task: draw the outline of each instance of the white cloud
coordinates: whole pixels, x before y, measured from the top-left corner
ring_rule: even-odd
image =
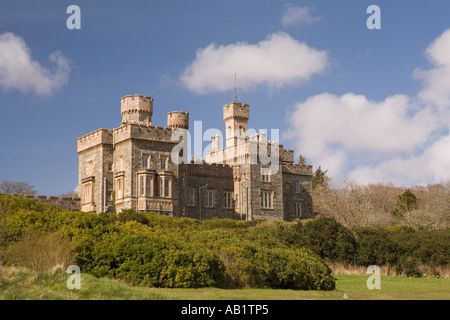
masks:
[[[423,87],[415,98],[399,94],[388,97],[382,101],[372,101],[365,96],[349,93],[339,96],[327,93],[318,94],[296,105],[289,119],[290,127],[285,136],[295,141],[298,151],[316,166],[321,165],[323,169],[329,169],[329,173],[335,178],[347,177],[360,183],[390,182],[405,185],[436,183],[450,178],[450,111],[450,59],[448,55],[450,48],[450,30],[447,30],[426,49],[427,58],[434,66],[429,70],[415,70],[414,75],[423,80]]]
[[[256,44],[250,44],[246,42],[240,42],[228,45],[217,45],[212,43],[205,48],[198,49],[195,60],[186,68],[179,78],[182,84],[190,90],[202,94],[210,92],[217,92],[230,90],[234,84],[234,73],[238,73],[239,89],[249,89],[259,86],[265,86],[274,89],[290,84],[300,83],[308,80],[312,75],[321,73],[329,63],[327,53],[316,49],[294,39],[284,32],[278,32],[269,35],[266,39]]]
[[[300,25],[307,25],[321,20],[322,18],[313,15],[314,8],[310,7],[304,7],[296,6],[291,4],[287,4],[281,20],[282,25],[286,28],[288,27],[292,27]]]
[[[50,62],[56,67],[52,70],[43,66],[32,58],[30,50],[23,39],[13,33],[7,32],[0,35],[0,87],[6,90],[15,89],[22,92],[33,92],[39,95],[48,95],[68,82],[71,66],[69,60],[59,51],[54,52],[49,55]]]

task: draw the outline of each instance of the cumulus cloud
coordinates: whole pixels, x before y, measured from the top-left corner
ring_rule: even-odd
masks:
[[[266,39],[255,44],[250,44],[246,42],[239,42],[227,45],[219,45],[212,43],[206,47],[197,50],[195,59],[183,72],[179,78],[182,84],[190,90],[200,94],[230,90],[234,83],[234,73],[238,73],[239,85],[240,89],[251,89],[258,86],[264,86],[275,90],[286,85],[308,81],[311,76],[323,72],[329,63],[327,53],[316,49],[294,39],[284,32],[278,32],[269,35]]]
[[[321,20],[323,17],[314,16],[313,11],[316,9],[311,7],[306,7],[297,6],[290,4],[286,4],[285,10],[282,16],[281,21],[284,28],[291,27],[302,25],[308,25]]]
[[[33,92],[39,95],[48,95],[68,82],[71,66],[69,60],[59,51],[54,52],[49,55],[49,60],[55,67],[51,69],[43,66],[32,58],[30,50],[23,39],[13,33],[7,32],[0,35],[0,87],[6,90],[15,89],[24,93],[29,92]]]
[[[423,184],[450,179],[450,124],[448,120],[450,115],[450,59],[448,55],[450,48],[450,30],[447,30],[427,48],[426,55],[433,67],[428,70],[416,70],[413,75],[422,80],[423,86],[415,98],[400,94],[387,97],[382,101],[373,101],[363,95],[349,93],[339,96],[328,93],[319,94],[296,104],[289,119],[290,127],[284,138],[293,139],[299,152],[317,166],[322,165],[335,178],[347,177],[359,183],[395,183],[404,185]]]

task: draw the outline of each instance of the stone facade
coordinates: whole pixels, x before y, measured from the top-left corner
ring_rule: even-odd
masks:
[[[187,162],[184,148],[178,153],[183,162],[173,161],[172,153],[184,138],[174,134],[182,130],[187,131],[189,127],[189,113],[182,111],[167,112],[167,127],[152,125],[153,100],[150,96],[128,95],[121,99],[122,122],[117,129],[100,129],[79,138],[77,142],[77,152],[79,156],[79,195],[81,199],[81,210],[88,212],[102,212],[114,205],[119,213],[122,209],[134,209],[138,211],[155,211],[165,215],[190,217],[203,220],[216,217],[249,220],[261,219],[290,221],[300,218],[311,218],[313,213],[311,194],[312,166],[295,164],[292,150],[285,150],[282,145],[267,140],[265,134],[248,135],[249,105],[235,102],[222,106],[226,132],[224,149],[220,147],[220,134],[211,138],[211,151],[204,160]]]

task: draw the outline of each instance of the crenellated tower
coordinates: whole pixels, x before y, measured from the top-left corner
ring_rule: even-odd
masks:
[[[247,135],[249,115],[249,104],[242,103],[236,102],[230,102],[229,104],[223,105],[223,118],[225,122],[226,134],[226,147],[230,147],[234,145],[234,137],[244,137]]]
[[[150,96],[146,96],[135,94],[134,96],[130,95],[127,95],[121,98],[121,104],[122,124],[128,123],[132,123],[146,125],[151,125],[152,118],[153,112],[153,100]]]
[[[167,113],[167,127],[173,128],[175,129],[179,128],[188,130],[189,128],[189,114],[188,112],[180,111],[173,111]]]

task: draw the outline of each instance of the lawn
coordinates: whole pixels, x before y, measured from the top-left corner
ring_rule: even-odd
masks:
[[[26,299],[41,300],[136,300],[144,299],[151,300],[298,300],[397,300],[450,300],[450,278],[409,278],[405,276],[387,276],[381,275],[381,289],[368,289],[366,283],[369,275],[363,274],[344,274],[336,275],[336,290],[330,291],[309,291],[270,289],[220,289],[216,288],[180,289],[133,287],[115,280],[96,278],[87,274],[81,274],[81,290],[74,289],[70,290],[65,286],[69,275],[60,270],[37,273],[20,268],[4,268],[0,269],[0,300],[22,300]]]

